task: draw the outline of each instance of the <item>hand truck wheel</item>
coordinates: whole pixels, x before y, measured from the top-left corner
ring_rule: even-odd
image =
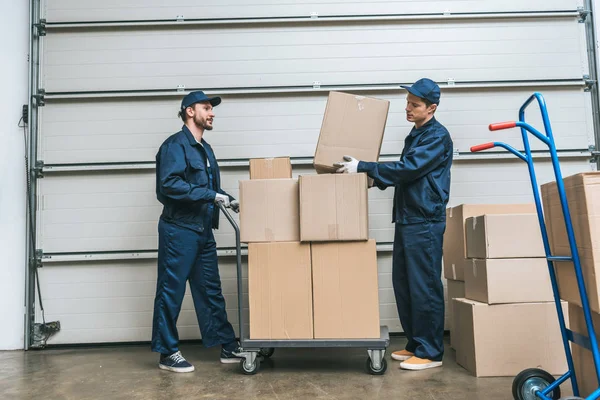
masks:
[[[538,391],[542,391],[555,381],[555,378],[547,372],[540,369],[532,368],[523,371],[517,375],[513,381],[512,392],[515,400],[537,400],[538,398],[535,393]],[[548,394],[549,398],[557,400],[560,399],[561,395],[560,388],[558,387]]]
[[[382,375],[386,372],[387,368],[387,360],[384,358],[382,358],[380,367],[379,368],[375,368],[372,363],[372,361],[370,357],[368,357],[366,361],[366,367],[368,372],[373,375]]]

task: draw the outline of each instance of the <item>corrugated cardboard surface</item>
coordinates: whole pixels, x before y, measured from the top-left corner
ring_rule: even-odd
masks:
[[[490,305],[466,299],[454,299],[454,326],[457,333],[455,343],[457,363],[477,377],[506,376],[513,377],[525,369],[534,367],[542,369],[554,375],[560,375],[567,371],[566,359],[554,303],[529,303]],[[563,302],[564,316],[568,315],[567,303]]]
[[[587,397],[600,387],[599,383],[596,376],[593,358],[591,351],[576,344],[571,345],[574,367],[580,392],[580,396]],[[582,307],[573,304],[569,304],[569,324],[572,331],[580,334],[589,338]],[[598,342],[600,340],[600,315],[596,313],[592,313],[592,319]]]
[[[465,267],[471,265],[471,261],[466,258],[466,249],[465,220],[470,217],[487,214],[531,213],[535,212],[535,205],[533,204],[464,204],[451,208],[447,208],[446,230],[444,236],[443,253],[444,275],[447,279],[464,281],[464,271]]]
[[[300,176],[300,233],[301,241],[333,241],[368,240],[368,209],[367,176],[363,173],[358,174],[337,174]]]
[[[250,339],[313,339],[313,318],[311,260],[310,244],[302,244],[298,242],[287,242],[285,243],[251,243],[248,247],[248,275],[249,293]]]
[[[299,241],[300,237],[299,224],[299,188],[297,179],[265,179],[259,180],[240,181],[240,231],[241,241],[246,243],[257,242],[272,242]]]
[[[470,217],[466,221],[467,257],[483,259],[488,258],[526,258],[545,257],[545,253],[537,214],[487,214],[482,216]]]
[[[276,158],[251,159],[249,165],[250,179],[279,179],[292,178],[292,171],[291,162],[289,157],[279,157]]]
[[[349,155],[363,161],[378,161],[389,108],[389,101],[333,91],[329,95],[314,159],[313,164],[318,173],[333,173],[337,168],[332,165],[343,160],[343,155]]]
[[[376,242],[370,239],[366,242],[346,242],[312,243],[313,294],[314,302],[314,336],[319,339],[332,338],[380,338],[380,328]]]
[[[465,298],[491,304],[542,302],[552,302],[554,299],[547,262],[545,258],[524,258],[520,259],[473,259],[471,267],[465,269]]]
[[[600,312],[600,172],[592,172],[573,175],[563,179],[582,269],[591,308],[596,312]],[[541,186],[544,211],[552,254],[556,256],[567,256],[571,255],[565,224],[557,188],[556,182],[551,182]],[[577,305],[581,305],[573,264],[560,262],[555,264],[561,298]]]
[[[454,344],[455,338],[454,322],[453,315],[454,303],[452,300],[455,298],[465,298],[465,281],[447,280],[447,295],[448,299],[447,306],[447,315],[450,334],[450,344],[452,348],[455,348]]]

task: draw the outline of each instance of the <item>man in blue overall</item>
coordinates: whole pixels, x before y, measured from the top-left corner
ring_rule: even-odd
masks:
[[[219,219],[218,202],[230,208],[235,212],[239,212],[239,203],[221,189],[219,168],[211,146],[203,139],[204,132],[213,129],[214,108],[222,102],[220,97],[209,98],[200,90],[184,96],[179,113],[184,123],[182,130],[166,139],[156,155],[156,196],[164,206],[158,225],[159,240],[158,253],[158,276],[153,318],[152,351],[160,352],[159,368],[175,372],[190,372],[195,369],[181,354],[177,347],[179,339],[176,325],[186,288],[186,280],[189,282],[203,342],[206,347],[221,345],[221,363],[239,362],[240,349],[232,327],[227,318],[225,303],[222,293],[213,228],[217,230]]]
[[[400,320],[408,340],[405,350],[393,352],[392,358],[401,361],[400,367],[404,369],[419,370],[442,366],[443,352],[444,314],[444,293],[441,279],[443,236],[445,229],[445,212],[450,190],[450,171],[453,154],[453,143],[447,129],[433,117],[440,100],[440,87],[432,80],[424,78],[417,81],[411,86],[401,86],[407,90],[406,119],[415,124],[406,139],[400,161],[385,163],[359,161],[350,156],[344,156],[345,162],[338,163],[338,172],[364,172],[374,180],[374,185],[383,190],[388,187],[394,186],[393,221],[395,225],[392,278]]]

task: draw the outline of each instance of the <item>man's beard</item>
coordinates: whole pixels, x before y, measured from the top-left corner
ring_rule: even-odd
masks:
[[[207,123],[201,122],[203,121],[194,120],[195,125],[198,127],[209,131],[213,129],[213,126]]]

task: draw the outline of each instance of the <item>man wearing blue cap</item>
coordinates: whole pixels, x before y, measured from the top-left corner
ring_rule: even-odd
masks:
[[[186,282],[189,281],[195,309],[204,345],[208,347],[221,345],[221,363],[239,362],[241,352],[232,327],[227,318],[218,267],[216,245],[212,230],[218,228],[219,214],[218,202],[239,213],[239,203],[231,196],[221,189],[219,168],[212,148],[203,138],[203,132],[213,130],[214,108],[222,102],[220,97],[209,98],[202,91],[190,92],[183,98],[179,114],[184,123],[182,130],[166,139],[156,155],[156,194],[163,207],[158,226],[159,239],[157,288],[154,307],[152,339],[152,350],[160,353],[159,368],[175,372],[191,372],[195,367],[185,360],[178,348],[179,339],[176,325],[186,288]]]
[[[440,100],[440,87],[432,80],[424,78],[417,81],[411,86],[401,86],[407,90],[406,119],[415,124],[405,141],[405,145],[399,161],[383,163],[359,161],[350,156],[344,156],[345,162],[338,163],[340,173],[366,172],[374,181],[375,186],[383,190],[389,187],[394,187],[393,221],[395,225],[392,278],[399,316],[408,340],[405,350],[393,352],[392,358],[401,361],[400,367],[404,369],[419,370],[442,366],[444,322],[444,293],[441,279],[443,236],[445,229],[445,212],[450,190],[450,171],[453,153],[453,143],[447,129],[435,119],[434,115]]]

